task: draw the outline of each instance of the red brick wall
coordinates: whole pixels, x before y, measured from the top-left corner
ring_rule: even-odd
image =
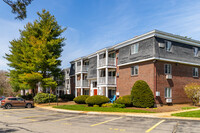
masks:
[[[149,86],[152,90],[153,92],[154,86],[154,65],[153,61],[147,61],[149,62],[138,63],[133,65],[129,65],[118,67],[117,68],[117,73],[119,73],[119,77],[117,77],[117,91],[119,91],[120,95],[120,96],[129,95],[131,94],[131,89],[134,84],[137,80],[143,80],[147,82]],[[135,65],[138,65],[139,67],[139,72],[138,76],[131,76],[131,67]]]
[[[194,82],[198,82],[200,81],[199,78],[194,78],[192,75],[192,67],[194,67],[195,66],[181,64],[158,61],[154,64],[156,65],[157,73],[157,91],[161,92],[160,93],[160,102],[161,102],[165,103],[166,99],[165,98],[165,94],[164,89],[168,87],[171,88],[172,88],[172,97],[173,103],[184,103],[191,102],[187,97],[185,93],[184,92],[184,86],[189,83]],[[166,75],[164,73],[164,64],[171,64],[172,66],[172,79],[166,79]]]

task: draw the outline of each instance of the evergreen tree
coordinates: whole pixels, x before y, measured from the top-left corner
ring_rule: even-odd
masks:
[[[20,30],[20,38],[16,40],[11,41],[10,54],[6,54],[6,58],[9,62],[9,66],[13,68],[13,70],[10,70],[11,84],[15,91],[22,89],[32,88],[33,90],[36,86],[36,83],[41,82],[44,87],[51,87],[55,88],[57,85],[55,78],[60,76],[61,70],[59,67],[61,64],[61,60],[59,59],[63,50],[64,42],[65,38],[60,35],[67,29],[61,27],[57,22],[54,16],[52,16],[48,11],[44,10],[40,13],[38,12],[39,19],[34,21],[33,23],[28,23],[24,28],[24,30]]]

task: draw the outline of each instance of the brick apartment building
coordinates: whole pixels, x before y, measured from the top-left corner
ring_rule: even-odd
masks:
[[[154,95],[157,104],[176,103],[185,103],[190,101],[186,96],[184,92],[184,86],[189,83],[194,82],[200,82],[199,78],[200,56],[198,52],[200,48],[200,41],[195,40],[180,36],[156,30],[147,33],[133,38],[118,44],[99,50],[87,56],[81,57],[72,61],[70,71],[70,82],[74,81],[74,83],[71,83],[71,89],[74,90],[75,96],[82,95],[104,95],[110,98],[114,95],[121,96],[130,95],[131,89],[134,84],[137,80],[143,80],[147,82],[151,89]]]

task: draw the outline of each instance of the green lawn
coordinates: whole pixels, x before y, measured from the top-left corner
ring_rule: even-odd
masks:
[[[182,107],[182,110],[195,109],[198,107]]]
[[[137,113],[153,113],[155,112],[145,111],[146,110],[132,109],[119,108],[105,107],[88,107],[85,105],[61,105],[59,106],[53,106],[53,108],[65,109],[70,110],[86,111],[92,111],[107,112],[127,112],[132,113],[130,112],[134,113],[132,112]]]
[[[179,113],[172,114],[172,116],[186,117],[195,117],[200,118],[200,110],[196,110],[198,111],[192,111]]]

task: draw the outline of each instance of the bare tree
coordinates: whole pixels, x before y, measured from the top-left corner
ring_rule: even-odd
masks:
[[[16,95],[15,91],[14,93],[9,82],[9,77],[7,76],[8,72],[1,70],[0,71],[0,97],[1,95],[6,96],[12,96]]]

